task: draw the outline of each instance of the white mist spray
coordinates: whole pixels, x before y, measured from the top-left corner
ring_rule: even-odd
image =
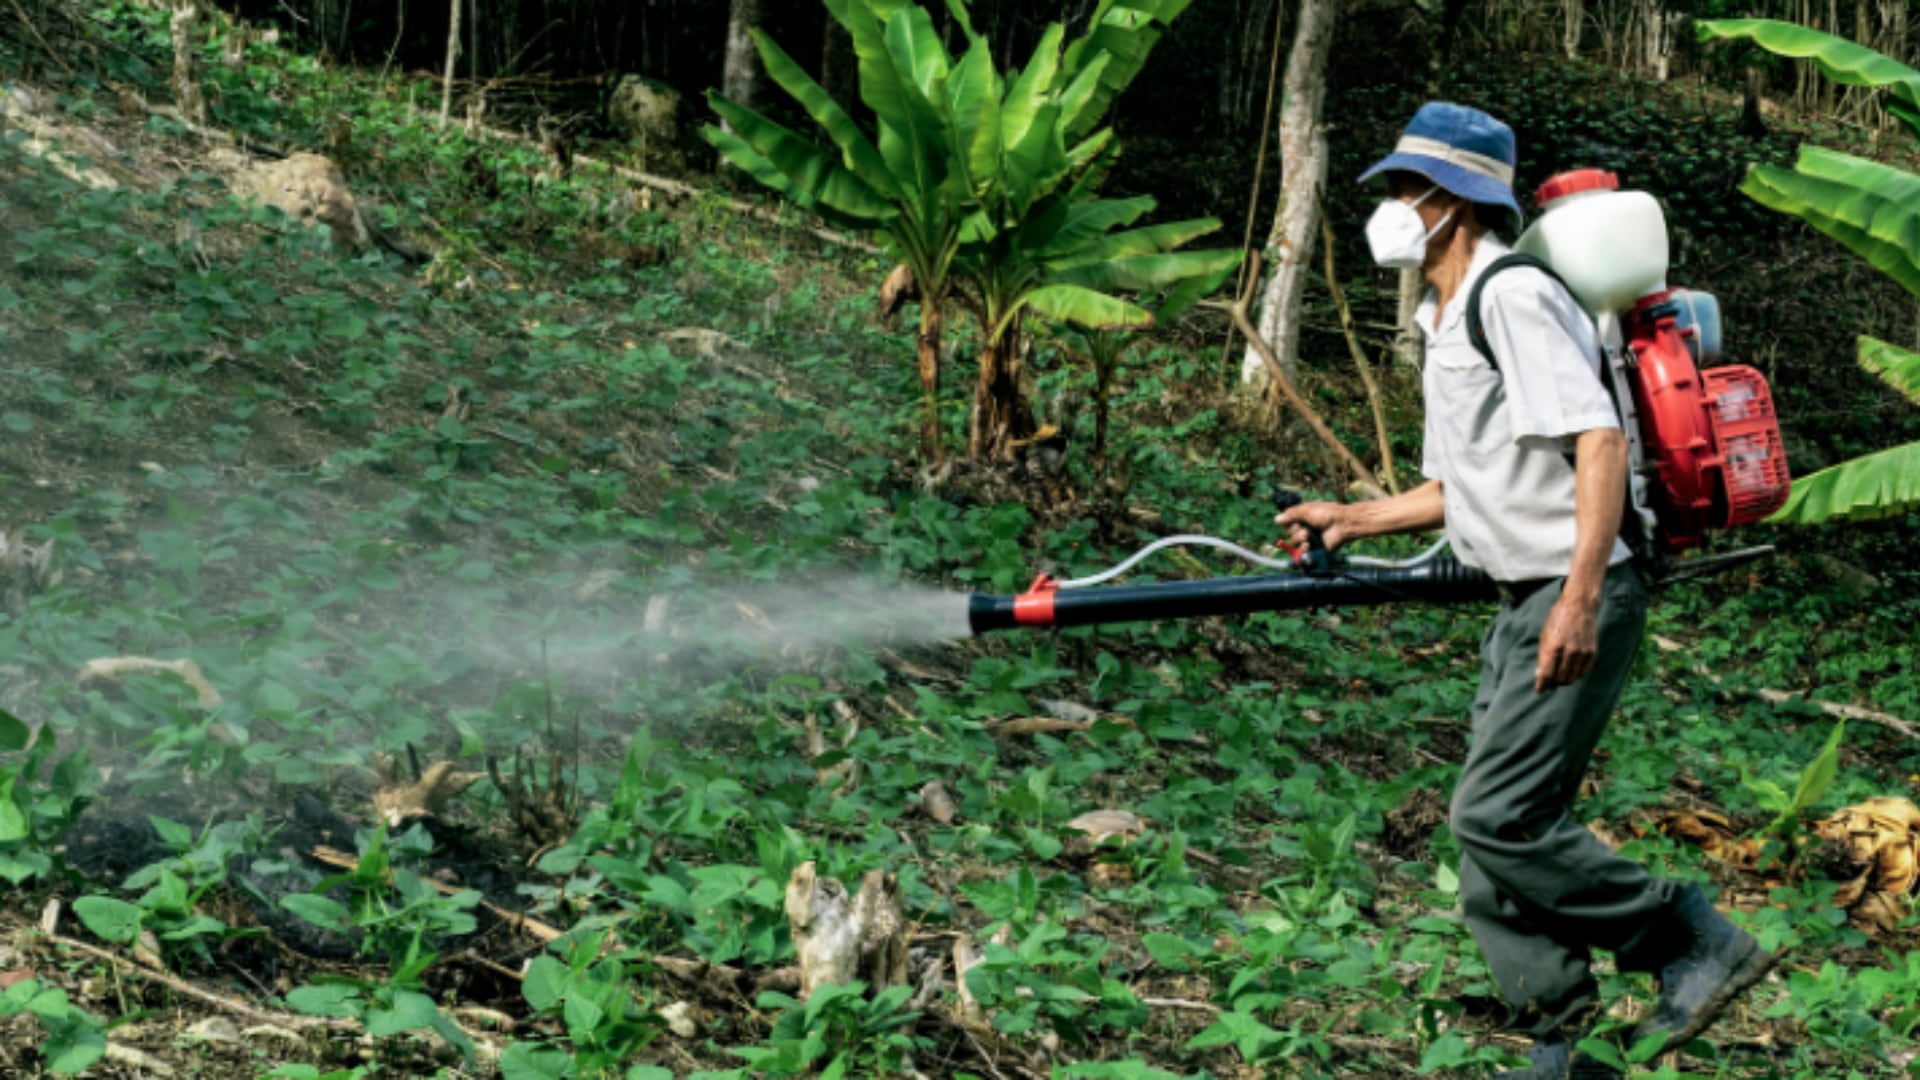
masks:
[[[802,586],[785,584],[711,589],[688,588],[566,606],[534,607],[506,613],[487,630],[471,635],[456,629],[446,646],[469,654],[477,667],[531,674],[537,664],[575,685],[614,689],[643,675],[682,674],[711,680],[748,666],[809,670],[845,651],[920,647],[971,636],[967,595],[925,587],[892,585],[842,576]]]

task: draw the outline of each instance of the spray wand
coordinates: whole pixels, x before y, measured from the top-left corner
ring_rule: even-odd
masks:
[[[1062,582],[1043,572],[1024,593],[1009,595],[975,593],[969,599],[969,624],[975,634],[1001,629],[1063,627],[1326,607],[1353,607],[1395,602],[1454,604],[1489,601],[1498,595],[1493,579],[1443,553],[1444,539],[1416,557],[1400,561],[1366,557],[1337,557],[1326,548],[1321,531],[1308,527],[1308,543],[1300,549],[1283,544],[1288,560],[1269,558],[1212,535],[1180,535],[1157,540],[1106,572]],[[1138,585],[1099,587],[1166,547],[1204,546],[1222,550],[1276,573]],[[1275,494],[1276,507],[1283,512],[1303,501],[1298,492],[1282,489]]]
[[[1404,560],[1337,556],[1327,549],[1319,530],[1308,527],[1308,543],[1300,549],[1283,544],[1288,560],[1268,558],[1227,540],[1205,535],[1178,535],[1157,540],[1106,572],[1062,582],[1043,572],[1020,594],[971,594],[968,611],[970,629],[975,635],[995,630],[1051,628],[1329,607],[1352,607],[1404,602],[1450,605],[1492,601],[1500,595],[1496,582],[1481,570],[1461,564],[1446,551],[1444,538],[1417,556]],[[1199,545],[1222,550],[1276,573],[1100,588],[1161,549]],[[1690,559],[1654,581],[1655,587],[1719,572],[1771,554],[1772,547],[1756,547],[1721,555]],[[1303,501],[1298,492],[1283,489],[1275,492],[1275,506],[1283,512]]]

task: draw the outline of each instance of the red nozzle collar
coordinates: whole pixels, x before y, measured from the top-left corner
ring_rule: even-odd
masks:
[[[1026,592],[1014,597],[1013,612],[1015,623],[1021,626],[1053,626],[1055,600],[1058,590],[1058,581],[1048,574],[1040,573]]]

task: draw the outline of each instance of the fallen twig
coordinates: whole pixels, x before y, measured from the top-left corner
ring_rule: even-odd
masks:
[[[987,725],[988,732],[995,736],[1004,737],[1041,734],[1080,733],[1092,731],[1095,721],[1089,720],[1072,720],[1049,717],[1023,717],[991,722]],[[1114,721],[1130,727],[1131,722]]]
[[[176,992],[259,1024],[275,1025],[293,1030],[320,1028],[335,1030],[359,1031],[360,1026],[357,1021],[341,1018],[311,1017],[265,1010],[209,991],[166,973],[135,962],[111,952],[62,935],[50,935],[46,939],[50,944],[69,949],[109,964],[117,971],[126,971],[164,986]]]
[[[134,1070],[136,1075],[166,1080],[176,1075],[176,1070],[160,1059],[142,1050],[120,1042],[108,1041],[103,1056],[109,1062]]]
[[[1022,717],[990,722],[984,725],[989,734],[995,737],[1007,737],[1048,734],[1090,733],[1098,722],[1105,722],[1117,727],[1133,729],[1137,727],[1131,719],[1124,716],[1103,714],[1093,719],[1069,719],[1053,717]],[[1154,735],[1155,739],[1166,742],[1177,742],[1205,748],[1212,744],[1203,736],[1198,734],[1189,736]]]
[[[1395,1075],[1406,1076],[1420,1076],[1420,1071],[1391,1055],[1401,1051],[1400,1046],[1387,1038],[1338,1035],[1322,1035],[1331,1047],[1353,1053],[1361,1053],[1381,1055],[1385,1063],[1394,1070]]]
[[[524,979],[523,973],[510,968],[482,955],[471,949],[467,949],[448,958],[450,960],[471,963],[501,977],[517,982]]]
[[[1811,699],[1800,693],[1761,687],[1747,687],[1726,684],[1722,676],[1701,665],[1690,665],[1689,671],[1706,679],[1724,692],[1746,694],[1777,705],[1792,704],[1807,705],[1838,719],[1871,723],[1897,732],[1907,738],[1920,740],[1920,729],[1893,715],[1861,706]],[[1651,639],[1663,652],[1681,652],[1687,649],[1682,643],[1654,634]]]
[[[165,661],[144,657],[123,656],[98,658],[86,662],[79,674],[79,682],[83,684],[98,680],[117,681],[129,676],[146,675],[162,672],[174,674],[196,693],[196,702],[203,709],[218,709],[223,703],[223,698],[204,676],[197,663],[190,659]]]
[[[1222,1008],[1206,1002],[1168,998],[1140,998],[1140,1003],[1151,1008],[1161,1008],[1202,1012],[1216,1014],[1223,1012]]]

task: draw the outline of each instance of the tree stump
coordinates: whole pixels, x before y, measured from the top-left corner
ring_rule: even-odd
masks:
[[[872,992],[906,982],[908,962],[906,923],[901,911],[897,876],[876,869],[863,877],[859,894],[850,898],[843,884],[835,878],[819,876],[815,862],[808,861],[795,870],[786,889],[785,904],[801,972],[800,997],[804,1000],[817,986],[845,984],[859,978]]]
[[[901,907],[899,885],[896,875],[875,869],[863,875],[860,892],[855,899],[855,920],[861,930],[859,977],[874,991],[907,983],[909,968],[907,926]]]
[[[195,26],[199,13],[195,0],[174,0],[171,30],[174,55],[173,87],[177,106],[182,116],[191,123],[203,125],[209,120],[204,98],[200,90],[195,57]]]

